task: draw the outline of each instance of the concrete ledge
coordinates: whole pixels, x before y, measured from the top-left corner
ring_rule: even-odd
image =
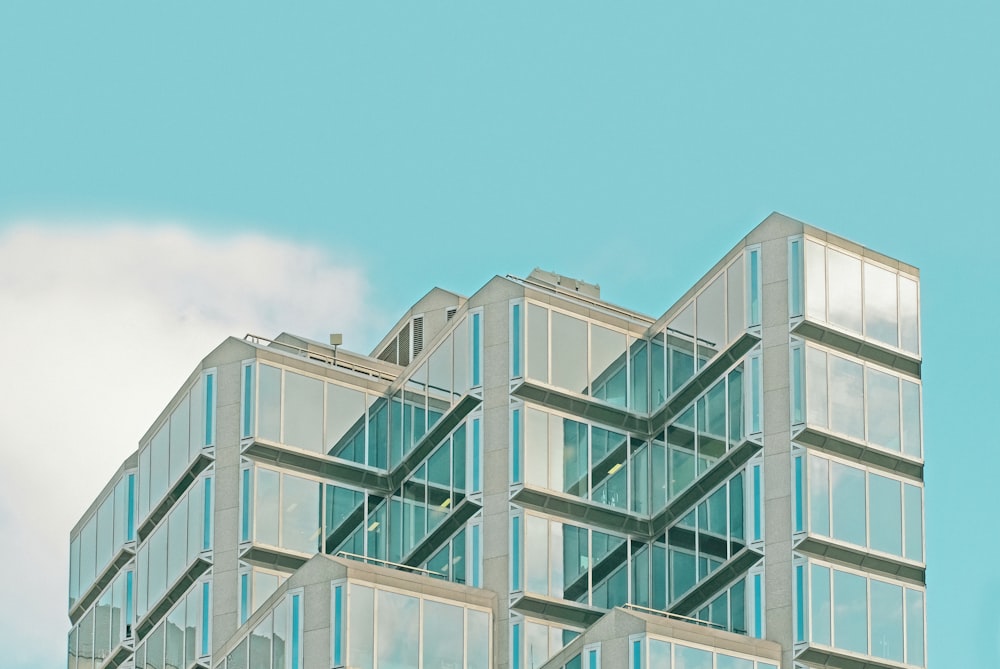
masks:
[[[143,618],[137,621],[134,630],[134,636],[136,640],[143,639],[167,613],[174,605],[180,601],[187,591],[212,565],[203,558],[199,557],[192,562],[187,569],[172,585],[167,591],[149,610]]]
[[[240,560],[250,563],[256,566],[290,572],[294,572],[307,562],[310,558],[276,548],[253,545],[240,555]]]
[[[827,325],[807,320],[803,320],[792,329],[793,333],[813,341],[821,343],[844,352],[893,369],[917,378],[921,378],[921,360],[909,354],[886,347]]]
[[[926,568],[884,556],[876,555],[867,552],[862,548],[855,548],[824,540],[820,537],[808,536],[795,547],[797,551],[848,566],[859,567],[872,572],[906,580],[919,585],[926,585]]]
[[[525,593],[511,604],[511,609],[538,618],[579,627],[590,627],[604,616],[606,611],[598,608],[561,599],[529,593]]]
[[[322,454],[295,448],[272,442],[256,439],[244,448],[243,454],[255,460],[276,464],[303,473],[315,475],[358,486],[388,495],[392,492],[388,475],[372,468]]]
[[[924,464],[906,456],[888,451],[815,427],[809,426],[793,437],[793,441],[804,444],[829,453],[846,457],[859,462],[871,465],[890,472],[898,473],[919,481],[923,481]]]
[[[796,656],[796,660],[808,663],[810,667],[815,667],[819,669],[899,669],[905,665],[888,660],[882,660],[865,656],[856,655],[847,651],[828,649],[821,649],[814,647],[808,647]]]
[[[732,581],[745,572],[764,556],[745,547],[716,570],[709,576],[670,607],[669,612],[692,617],[699,609],[707,604],[725,587]]]
[[[582,521],[598,528],[619,532],[624,531],[647,539],[651,538],[648,520],[623,510],[610,507],[599,506],[587,500],[563,493],[529,486],[524,486],[515,492],[511,500],[520,505],[545,512],[564,519],[578,522]]]
[[[511,395],[547,407],[575,414],[605,425],[632,432],[644,434],[648,433],[648,421],[645,417],[620,407],[616,407],[589,397],[530,380],[525,380],[511,390]]]

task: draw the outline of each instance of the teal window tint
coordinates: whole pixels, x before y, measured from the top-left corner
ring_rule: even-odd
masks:
[[[873,579],[870,582],[871,608],[871,655],[902,663],[904,657],[903,590],[902,586]]]
[[[920,458],[922,453],[921,440],[921,423],[920,390],[919,385],[906,380],[902,380],[903,442],[903,454],[916,458]]]
[[[761,475],[761,465],[753,465],[753,541],[760,541],[762,537],[762,518],[761,514],[762,502]]]
[[[864,654],[868,653],[868,623],[867,578],[855,574],[834,570],[833,575],[834,647]]]
[[[598,658],[599,657],[597,649],[593,649],[588,651],[588,663],[589,669],[598,669],[599,665]]]
[[[754,625],[753,636],[756,638],[763,638],[763,632],[762,628],[763,620],[763,603],[762,580],[761,574],[755,574],[753,577],[753,594],[754,616]]]
[[[566,663],[565,669],[582,669],[581,654],[577,654]]]
[[[872,473],[869,476],[870,510],[870,545],[873,549],[901,556],[903,552],[902,538],[903,520],[901,482]]]
[[[796,609],[795,611],[796,615],[795,622],[796,640],[800,642],[805,640],[805,586],[804,565],[798,565],[795,567]]]
[[[334,591],[333,622],[333,666],[338,667],[343,665],[343,617],[343,586],[335,586]]]
[[[211,446],[214,442],[214,394],[215,388],[214,384],[215,376],[214,372],[205,375],[205,407],[204,411],[205,423],[205,435],[204,446]]]
[[[802,293],[803,285],[801,240],[794,240],[791,242],[790,257],[790,316],[794,317],[803,315]]]
[[[799,424],[803,423],[805,419],[804,404],[804,388],[803,351],[801,347],[797,347],[792,349],[791,353],[792,357],[791,363],[792,367],[792,420],[793,424]]]
[[[642,640],[634,640],[632,643],[632,652],[630,669],[642,669],[643,666],[642,661],[642,647],[643,643]]]
[[[250,508],[251,490],[250,475],[251,473],[249,469],[244,469],[242,473],[242,497],[241,520],[241,541],[250,541]]]
[[[803,460],[803,456],[796,456],[794,459],[795,500],[794,519],[795,517],[795,531],[800,532],[804,530],[804,501]]]
[[[240,575],[240,624],[245,623],[249,615],[249,574],[244,573]]]
[[[750,394],[751,398],[750,407],[750,432],[754,434],[761,432],[761,383],[760,356],[755,356],[750,359]]]
[[[810,565],[810,594],[811,642],[824,645],[831,646],[831,608],[830,569],[819,565]]]
[[[906,662],[911,665],[924,666],[924,607],[923,592],[907,588],[905,593],[906,619]]]
[[[749,321],[748,326],[753,326],[760,325],[761,320],[760,287],[759,250],[750,250],[748,267],[749,275],[748,285],[749,287]]]
[[[520,516],[514,516],[511,521],[512,541],[512,563],[511,586],[511,591],[519,591],[521,588],[521,557],[520,553],[521,535],[520,527],[521,521]]]
[[[209,550],[212,545],[212,516],[211,512],[212,506],[212,477],[206,477],[204,483],[203,535],[202,540],[202,550]]]
[[[472,421],[472,439],[471,478],[471,492],[479,492],[481,488],[481,419],[475,417]]]
[[[127,507],[126,514],[127,518],[126,541],[133,541],[135,538],[135,474],[128,474],[127,481]]]
[[[521,304],[516,304],[512,306],[512,347],[511,376],[516,378],[522,376],[521,363],[522,334],[521,317]]]
[[[134,584],[134,572],[130,570],[126,572],[125,614],[125,638],[132,638],[132,627],[134,620],[133,602]]]
[[[521,414],[520,409],[514,409],[512,413],[512,473],[511,475],[512,483],[519,483],[522,481],[521,472],[521,428],[520,430]]]
[[[520,669],[521,665],[521,653],[520,624],[515,622],[512,627],[512,642],[511,659],[512,669]]]
[[[209,655],[210,639],[210,610],[211,606],[210,593],[210,583],[206,582],[202,584],[202,594],[201,601],[202,605],[201,620],[201,642],[200,655],[205,656]]]
[[[905,543],[904,556],[909,559],[923,561],[922,490],[917,486],[904,483],[904,521]]]
[[[290,650],[290,665],[289,669],[301,669],[301,604],[301,595],[297,594],[292,596],[291,611]]]
[[[481,385],[481,313],[476,313],[472,315],[472,386],[477,386]]]
[[[242,437],[246,438],[252,436],[254,407],[253,398],[253,364],[248,364],[244,367],[243,390],[243,414]]]
[[[480,536],[481,530],[481,526],[477,524],[471,526],[471,552],[472,556],[471,569],[471,580],[469,584],[474,587],[481,587],[480,565],[481,559],[481,541]]]

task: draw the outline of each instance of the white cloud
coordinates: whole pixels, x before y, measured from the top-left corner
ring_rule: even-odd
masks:
[[[368,340],[373,318],[366,302],[367,284],[363,271],[351,261],[300,245],[255,235],[207,236],[175,225],[71,227],[27,223],[0,230],[0,469],[0,535],[7,546],[0,555],[0,647],[5,648],[5,666],[61,666],[64,662],[69,530],[202,357],[226,337],[251,332],[269,337],[285,330],[321,339],[329,332],[344,332],[346,344]]]

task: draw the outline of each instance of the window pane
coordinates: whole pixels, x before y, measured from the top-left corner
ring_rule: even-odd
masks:
[[[526,364],[528,377],[547,383],[549,379],[548,372],[548,309],[529,303],[527,307],[527,357]]]
[[[922,452],[921,439],[921,422],[920,389],[919,385],[903,379],[902,384],[903,416],[903,450],[906,455],[917,458],[921,457]]]
[[[833,537],[838,539],[862,546],[866,546],[866,518],[865,471],[835,462],[831,462],[832,501],[833,507]]]
[[[351,583],[349,587],[349,622],[347,626],[349,638],[349,657],[347,665],[361,669],[372,669],[374,658],[374,592],[372,588],[362,586]]]
[[[864,440],[863,369],[862,365],[837,356],[830,356],[830,361],[831,429],[859,440]]]
[[[627,374],[626,369],[626,334],[596,325],[591,323],[590,366],[590,391],[593,396],[617,406],[625,406]]]
[[[671,665],[671,645],[666,642],[651,638],[648,640],[649,662],[649,668],[657,668],[670,669]]]
[[[281,370],[261,363],[259,367],[258,410],[258,434],[261,438],[277,442],[280,438]]]
[[[172,483],[181,475],[186,468],[188,462],[189,448],[189,395],[185,395],[170,417],[169,442],[169,456],[170,468],[169,479]]]
[[[713,653],[707,650],[698,649],[675,644],[675,649],[676,669],[712,669],[713,665]]]
[[[323,381],[292,372],[286,372],[285,381],[284,428],[284,442],[289,445],[321,453],[323,444]]]
[[[525,464],[524,477],[525,483],[542,487],[548,487],[548,415],[533,408],[527,407],[524,411],[524,448]]]
[[[552,347],[552,384],[579,393],[587,392],[587,354],[588,344],[587,325],[585,321],[557,312],[552,312],[552,341],[559,343]]]
[[[464,627],[464,612],[461,607],[425,600],[423,616],[423,667],[463,667]]]
[[[923,561],[922,496],[922,490],[916,486],[904,484],[905,520],[905,534],[906,538],[905,557],[915,560]]]
[[[862,576],[834,570],[834,597],[835,615],[834,620],[835,638],[834,645],[839,648],[864,654],[868,651],[867,635],[868,631],[868,616],[866,579]]]
[[[276,546],[280,545],[278,533],[280,511],[279,506],[279,473],[271,470],[263,469],[256,469],[256,484],[254,492],[253,516],[255,525],[254,542]]]
[[[742,257],[730,266],[727,272],[727,340],[732,341],[746,328],[746,319],[744,313],[745,296],[744,291],[744,270]]]
[[[924,615],[923,592],[906,588],[906,662],[918,666],[924,666]]]
[[[829,461],[811,454],[808,459],[809,467],[809,479],[808,483],[809,495],[809,508],[810,522],[809,529],[811,533],[823,536],[830,536],[830,518]]]
[[[825,247],[809,240],[805,240],[806,299],[806,313],[807,317],[824,322],[826,321],[826,276]]]
[[[546,662],[549,657],[549,627],[534,623],[530,621],[526,621],[524,625],[524,640],[526,664],[527,669],[538,669]]]
[[[725,348],[727,336],[726,326],[725,275],[720,275],[709,286],[705,288],[697,298],[696,313],[697,327],[696,334],[698,339],[699,353],[699,369],[717,353]]]
[[[871,548],[902,556],[902,512],[901,485],[899,481],[871,473],[869,479],[869,486],[871,498],[870,503],[871,510],[870,517],[871,527],[870,532]]]
[[[327,384],[326,411],[326,451],[331,454],[340,452],[348,441],[352,440],[357,430],[363,428],[365,415],[365,393],[359,391],[334,384]]]
[[[544,595],[548,594],[548,520],[526,514],[525,519],[526,534],[525,539],[525,568],[526,590],[532,592]]]
[[[490,632],[490,617],[487,613],[469,609],[467,613],[468,621],[468,636],[466,669],[488,669],[490,662],[489,646]]]
[[[717,660],[716,669],[754,669],[754,664],[753,660],[733,657],[721,653],[717,655]]]
[[[898,452],[901,446],[900,433],[900,412],[899,379],[895,376],[871,368],[867,369],[868,379],[867,413],[868,423],[868,440],[874,444]]]
[[[695,361],[694,303],[691,303],[667,325],[667,341],[669,356],[668,364],[669,370],[670,387],[668,395],[676,391],[694,374]]]
[[[893,346],[898,346],[897,301],[897,278],[895,273],[865,262],[864,266],[865,320],[865,335]]]
[[[811,581],[810,606],[812,636],[811,641],[818,644],[831,645],[831,624],[830,572],[829,568],[817,565],[811,565],[810,577]]]
[[[916,282],[899,275],[900,320],[901,348],[915,354],[919,354],[918,298],[918,288]]]
[[[903,662],[903,587],[873,579],[870,583],[871,599],[871,652],[873,656]]]
[[[419,639],[418,635],[419,623],[419,602],[418,598],[380,590],[377,594],[378,598],[378,665],[380,669],[410,669],[418,665]]]
[[[856,333],[862,333],[862,301],[861,260],[828,247],[827,261],[829,266],[828,294],[829,298],[829,322]]]
[[[827,384],[828,377],[827,372],[827,354],[823,351],[810,347],[806,347],[806,395],[807,420],[809,424],[824,427],[829,427]]]

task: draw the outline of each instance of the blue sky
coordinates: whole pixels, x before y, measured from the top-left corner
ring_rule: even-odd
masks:
[[[1000,4],[994,2],[705,2],[693,3],[463,2],[137,3],[47,3],[7,0],[0,4],[0,261],[0,294],[9,346],[43,339],[65,347],[68,332],[101,328],[101,336],[84,337],[93,351],[133,332],[149,338],[165,371],[161,382],[147,374],[101,377],[111,398],[118,386],[151,403],[121,423],[122,443],[99,442],[78,422],[76,437],[107,477],[201,355],[224,335],[286,327],[319,337],[343,329],[349,347],[366,351],[389,321],[432,285],[470,293],[495,274],[527,274],[535,265],[601,284],[606,299],[658,315],[752,227],[776,209],[922,268],[930,666],[1000,666],[1000,575],[987,558],[1000,549],[990,490],[1000,465],[997,438],[984,419],[998,411],[997,397],[983,391],[1000,372],[988,338],[1000,328],[995,263],[1000,205]],[[67,531],[98,484],[66,481],[76,506],[42,502],[32,529],[18,504],[0,497],[0,523],[65,551]],[[12,660],[25,668],[59,665],[63,650],[65,572],[60,572],[33,604],[48,634]],[[0,587],[0,647],[11,647],[31,622],[10,603],[29,594],[8,579]],[[10,415],[0,418],[0,436],[42,439]],[[0,388],[20,412],[38,396],[18,392],[9,373]],[[28,356],[27,377],[50,373],[44,358]],[[134,330],[138,313],[162,327]],[[19,447],[8,438],[0,448],[6,457]]]

